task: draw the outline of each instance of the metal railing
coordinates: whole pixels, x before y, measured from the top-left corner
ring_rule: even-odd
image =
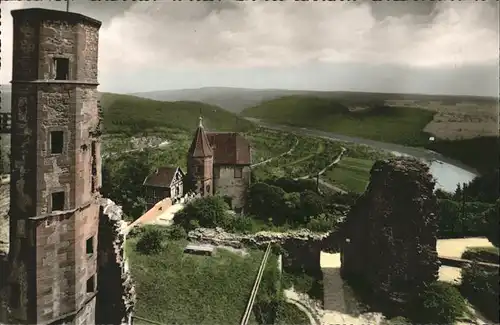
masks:
[[[262,278],[268,258],[270,254],[271,250],[271,244],[268,244],[267,248],[265,252],[260,266],[258,272],[255,282],[253,287],[248,301],[247,306],[243,315],[240,325],[247,325],[252,311],[253,305],[255,301],[258,291]]]

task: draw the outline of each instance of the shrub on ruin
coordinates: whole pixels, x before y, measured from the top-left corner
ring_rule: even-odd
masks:
[[[460,287],[460,289],[465,297],[486,317],[493,321],[498,322],[500,321],[499,317],[500,309],[499,290],[500,276],[497,269],[489,269],[484,266],[481,266],[474,262],[462,268],[462,281]]]
[[[453,324],[456,320],[464,315],[467,309],[466,306],[465,301],[457,288],[448,283],[438,281],[431,284],[420,293],[416,299],[413,319],[418,323],[425,324]]]
[[[159,253],[162,249],[162,244],[165,234],[162,230],[155,228],[148,228],[144,230],[144,231],[137,242],[136,246],[136,250],[141,253],[146,254],[154,254]]]

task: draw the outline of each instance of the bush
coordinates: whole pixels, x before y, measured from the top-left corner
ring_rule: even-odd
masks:
[[[256,227],[254,221],[250,216],[245,215],[241,215],[228,213],[225,218],[224,222],[223,227],[226,231],[237,233],[248,233],[253,231]]]
[[[418,297],[415,305],[414,316],[415,321],[419,323],[430,324],[453,324],[458,318],[463,316],[467,310],[465,302],[459,291],[455,287],[448,283],[442,282],[434,282],[427,287]]]
[[[464,204],[453,200],[445,199],[438,199],[439,235],[442,238],[451,238],[471,236],[484,236],[487,232],[487,228],[485,212],[486,211],[491,208],[491,204],[479,202],[467,202]]]
[[[495,247],[475,247],[473,248],[469,248],[462,254],[461,258],[463,259],[480,262],[490,263],[495,264],[499,264],[499,249]]]
[[[204,227],[211,228],[219,226],[223,226],[226,217],[227,211],[229,208],[222,198],[218,196],[213,196],[209,197],[196,199],[190,202],[181,210],[175,214],[173,219],[174,223],[179,225],[188,231],[198,227]]]
[[[317,232],[327,232],[333,230],[333,229],[337,224],[338,223],[336,219],[332,216],[330,216],[326,214],[321,214],[319,215],[311,218],[309,222],[307,223],[306,228],[312,231]]]
[[[187,233],[184,228],[183,228],[179,225],[174,225],[168,228],[168,238],[174,240],[186,239],[187,237]]]
[[[137,242],[136,246],[136,250],[144,254],[154,254],[159,253],[162,249],[162,242],[165,234],[162,230],[155,228],[148,228],[144,230],[144,231]]]
[[[495,322],[499,322],[500,303],[499,298],[499,286],[500,276],[497,269],[488,269],[473,262],[473,263],[462,268],[462,280],[460,288],[464,296],[486,317]]]

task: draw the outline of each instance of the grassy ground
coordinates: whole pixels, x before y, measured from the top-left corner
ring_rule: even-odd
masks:
[[[305,313],[296,306],[290,303],[283,302],[280,307],[280,310],[277,316],[277,321],[276,319],[275,325],[306,325],[310,323],[309,319]]]
[[[368,106],[350,106],[336,99],[321,98],[306,96],[290,96],[264,102],[260,105],[246,109],[241,113],[245,116],[260,118],[272,122],[319,129],[348,135],[389,142],[411,145],[424,145],[428,140],[428,134],[424,133],[423,129],[433,118],[434,112],[426,110],[413,108],[384,106],[384,103],[375,103]]]
[[[155,256],[142,255],[135,251],[135,239],[130,239],[127,244],[127,251],[133,276],[135,281],[138,298],[136,306],[136,315],[145,318],[166,324],[237,324],[241,319],[263,255],[262,251],[250,251],[249,256],[243,257],[231,252],[219,249],[216,256],[210,257],[183,254],[186,241],[168,242],[163,252]]]
[[[326,172],[325,178],[330,182],[347,191],[360,193],[364,191],[369,181],[370,174],[370,170],[374,162],[373,160],[357,158],[345,157],[331,170]]]

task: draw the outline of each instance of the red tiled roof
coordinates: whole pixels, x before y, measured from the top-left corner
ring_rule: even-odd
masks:
[[[144,181],[143,185],[149,186],[169,188],[178,169],[183,176],[184,174],[179,167],[165,167],[161,167],[147,177]]]
[[[244,137],[237,133],[231,132],[207,132],[206,135],[214,153],[214,164],[219,165],[251,165],[250,143]]]

